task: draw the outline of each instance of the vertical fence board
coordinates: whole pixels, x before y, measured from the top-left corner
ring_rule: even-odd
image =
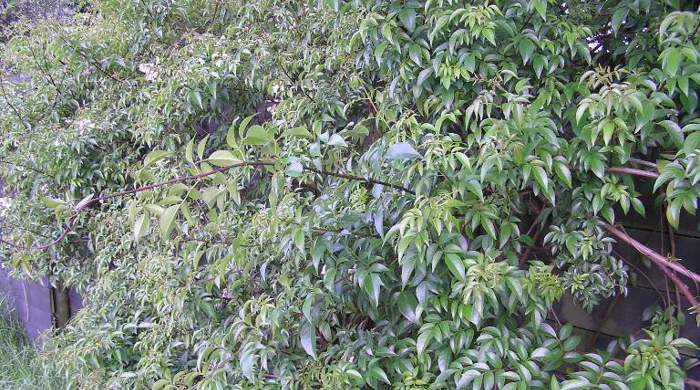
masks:
[[[40,283],[22,280],[18,280],[11,278],[5,269],[0,268],[0,288],[4,294],[7,294],[14,303],[18,316],[24,325],[29,337],[35,339],[44,331],[51,328],[52,324],[52,313],[50,299],[50,289],[45,277]]]

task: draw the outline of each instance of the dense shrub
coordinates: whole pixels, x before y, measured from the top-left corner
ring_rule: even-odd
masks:
[[[644,337],[621,342],[604,352],[586,351],[571,327],[547,319],[552,305],[567,291],[586,309],[626,290],[631,270],[611,251],[614,239],[633,245],[683,289],[693,311],[699,308],[687,281],[700,279],[680,262],[642,248],[613,224],[620,213],[644,213],[641,195],[655,197],[666,206],[668,222],[676,228],[683,209],[694,214],[698,195],[698,106],[700,18],[690,1],[408,1],[220,0],[104,0],[65,26],[48,25],[18,34],[2,48],[5,73],[31,75],[30,82],[5,83],[2,91],[2,173],[16,196],[5,214],[2,251],[16,271],[84,289],[88,306],[50,342],[49,351],[73,385],[83,388],[400,388],[683,388],[685,369],[678,349],[695,347],[679,335],[676,307],[657,314]]]

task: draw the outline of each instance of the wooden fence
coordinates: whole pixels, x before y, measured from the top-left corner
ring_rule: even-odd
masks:
[[[10,276],[7,271],[0,266],[0,293],[8,296],[13,304],[20,319],[24,325],[28,336],[35,340],[49,330],[57,325],[56,311],[57,312],[56,298],[61,295],[56,289],[48,284],[47,277],[37,282],[15,279]],[[73,315],[82,307],[83,303],[81,296],[74,290],[68,290],[67,295],[69,316]]]

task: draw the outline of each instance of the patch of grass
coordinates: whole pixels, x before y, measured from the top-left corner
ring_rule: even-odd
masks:
[[[64,388],[58,375],[47,362],[43,361],[35,348],[27,337],[21,324],[6,297],[0,293],[0,389],[36,389],[47,390]]]

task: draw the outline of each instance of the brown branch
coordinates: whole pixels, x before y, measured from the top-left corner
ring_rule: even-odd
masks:
[[[688,278],[696,281],[700,281],[700,275],[697,274],[689,270],[676,262],[670,261],[666,258],[633,238],[619,229],[613,226],[603,222],[602,226],[612,235],[616,238],[630,245],[641,254],[648,258],[662,269],[670,269]]]
[[[628,174],[636,176],[651,178],[655,179],[659,177],[659,173],[635,168],[623,167],[608,167],[605,171],[612,173],[617,173]]]
[[[527,246],[525,250],[518,259],[519,266],[523,266],[528,259],[534,247],[534,246],[544,230],[545,229],[538,229],[533,239],[533,246]],[[537,218],[538,219],[540,215],[539,212],[530,229],[530,230],[538,224]],[[529,235],[529,230],[527,234]]]
[[[687,299],[691,306],[691,312],[700,314],[698,311],[700,311],[700,303],[697,299],[692,293],[686,283],[685,283],[673,272],[671,270],[662,268],[662,272],[672,281],[675,287],[676,294],[680,293]],[[678,303],[679,308],[680,310],[680,303]]]
[[[88,202],[77,211],[81,211],[83,209],[96,202],[138,193],[147,191],[161,187],[188,181],[196,180],[216,174],[224,172],[234,168],[249,166],[254,166],[258,167],[263,166],[271,166],[275,164],[273,162],[255,161],[249,162],[242,162],[223,167],[218,168],[195,175],[179,177],[145,186],[139,187],[135,189],[122,191],[101,196],[93,199]]]
[[[44,251],[61,242],[71,232],[76,221],[81,212],[96,202],[100,202],[114,198],[130,195],[155,189],[160,187],[188,181],[196,180],[219,173],[221,173],[233,168],[247,166],[269,166],[275,164],[271,162],[254,161],[252,162],[244,162],[218,168],[195,175],[178,177],[168,180],[140,187],[130,190],[121,191],[100,196],[93,198],[76,208],[74,213],[65,225],[63,230],[60,236],[51,242],[45,244],[32,246],[26,249],[37,251]],[[20,247],[15,244],[3,242],[18,249]]]
[[[700,389],[700,381],[691,378],[687,378],[683,381],[685,381],[685,383],[693,388],[698,389]]]
[[[629,162],[639,165],[646,166],[653,169],[657,169],[657,164],[656,164],[652,162],[640,159],[634,158],[629,158]]]
[[[115,198],[131,195],[169,185],[190,181],[197,180],[235,168],[248,166],[253,167],[272,166],[276,163],[269,161],[249,161],[234,164],[218,168],[195,175],[178,177],[168,180],[140,187],[134,189],[121,191],[95,197],[81,204],[80,207],[76,207],[73,214],[68,220],[60,236],[54,240],[46,244],[33,246],[28,248],[29,250],[44,251],[57,244],[63,240],[72,231],[77,218],[83,210],[96,203]],[[314,168],[307,167],[303,169],[326,176],[331,176],[360,181],[372,184],[379,184],[401,190],[415,195],[415,193],[409,189],[383,181],[363,178],[358,176],[333,172],[321,171]],[[8,243],[11,246],[19,248],[18,244]]]
[[[689,288],[675,273],[675,272],[688,278],[695,281],[700,281],[700,275],[697,274],[687,269],[678,263],[670,261],[661,255],[637,241],[625,233],[613,226],[603,223],[603,227],[616,238],[630,245],[641,254],[649,259],[658,266],[665,275],[672,280],[676,290],[680,292],[689,302],[691,306],[691,312],[698,312],[700,309],[700,303],[692,293]]]

